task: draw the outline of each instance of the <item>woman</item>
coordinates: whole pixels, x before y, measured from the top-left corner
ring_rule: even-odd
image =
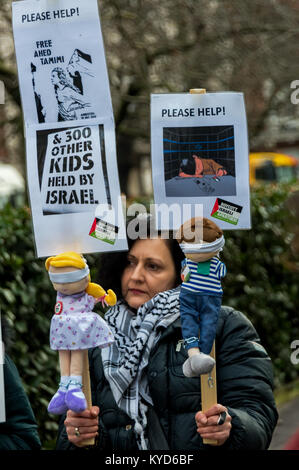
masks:
[[[179,314],[179,302],[180,266],[183,255],[176,241],[159,238],[131,240],[129,252],[103,256],[101,282],[105,280],[119,296],[117,304],[108,311],[105,317],[116,338],[115,344],[105,350],[94,349],[89,352],[93,405],[92,409],[78,414],[68,411],[65,421],[61,425],[57,449],[68,449],[81,446],[84,439],[97,436],[97,449],[104,450],[131,451],[141,449],[197,450],[208,446],[203,444],[202,438],[213,439],[224,449],[268,449],[277,419],[277,414],[272,392],[272,366],[266,352],[260,344],[257,334],[250,322],[239,312],[227,307],[221,308],[216,337],[217,363],[218,403],[205,413],[201,412],[200,378],[187,378],[183,375],[182,366],[188,355],[183,347]]]
[[[77,119],[76,110],[90,106],[90,104],[83,101],[83,97],[78,88],[77,88],[68,81],[65,71],[61,67],[57,67],[52,70],[51,75],[51,83],[53,84],[58,106],[58,121],[75,120]]]

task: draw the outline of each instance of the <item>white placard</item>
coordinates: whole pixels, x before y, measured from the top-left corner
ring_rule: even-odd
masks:
[[[100,124],[93,121],[81,121],[65,129],[65,124],[57,124],[55,129],[42,129],[38,127],[30,127],[27,131],[27,173],[33,222],[37,255],[43,257],[71,250],[82,253],[92,253],[110,251],[121,251],[127,249],[127,244],[124,217],[118,182],[115,142],[114,122],[110,119],[106,120],[102,119]],[[116,235],[112,243],[103,238],[97,237],[95,232],[92,228],[96,219],[114,223]],[[72,146],[78,147],[72,153]]]
[[[1,316],[1,312],[0,315],[0,423],[6,421],[5,403],[5,399],[4,378],[3,369],[4,361],[4,345],[2,341],[2,335]]]
[[[97,1],[91,0],[84,2],[77,0],[27,0],[13,3],[13,25],[19,78],[25,125],[27,164],[27,174],[37,256],[43,257],[71,250],[84,253],[127,250],[124,216],[121,201],[116,157],[114,120]],[[109,236],[103,236],[103,230],[95,230],[96,224],[103,227],[109,221]]]
[[[155,203],[160,216],[156,216],[158,228],[166,229],[177,229],[179,224],[190,218],[190,211],[186,208],[192,205],[191,216],[198,215],[202,206],[202,216],[211,218],[223,229],[247,229],[251,228],[249,177],[249,155],[246,114],[243,93],[226,92],[222,93],[190,94],[151,94],[151,131],[152,171]],[[181,211],[181,218],[169,218],[169,207],[176,207]],[[160,210],[164,204],[165,210]]]

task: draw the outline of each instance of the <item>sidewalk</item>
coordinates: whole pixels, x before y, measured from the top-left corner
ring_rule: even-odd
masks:
[[[279,418],[278,423],[274,432],[272,440],[270,445],[269,450],[283,450],[287,443],[295,433],[299,427],[299,397],[297,397],[285,404],[279,409]]]

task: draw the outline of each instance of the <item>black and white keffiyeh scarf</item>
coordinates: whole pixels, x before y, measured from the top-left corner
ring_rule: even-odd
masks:
[[[146,404],[153,404],[149,393],[147,377],[145,370],[148,364],[150,352],[161,336],[162,330],[174,322],[180,316],[179,301],[179,287],[171,290],[162,292],[158,294],[139,308],[134,314],[125,302],[121,300],[105,314],[105,321],[109,324],[116,341],[108,348],[102,349],[102,359],[105,377],[108,381],[117,405],[135,421],[135,429],[139,449],[147,449],[147,441],[144,435],[147,423],[146,413],[147,409]]]

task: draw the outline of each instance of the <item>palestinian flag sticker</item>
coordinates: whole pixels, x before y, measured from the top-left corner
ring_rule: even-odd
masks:
[[[237,225],[239,220],[240,215],[243,208],[243,207],[225,200],[218,198],[217,198],[212,211],[211,216],[217,219],[222,220],[228,223],[235,225]]]
[[[98,218],[95,218],[89,233],[89,235],[100,240],[113,245],[115,242],[118,231],[118,227],[112,224]]]

